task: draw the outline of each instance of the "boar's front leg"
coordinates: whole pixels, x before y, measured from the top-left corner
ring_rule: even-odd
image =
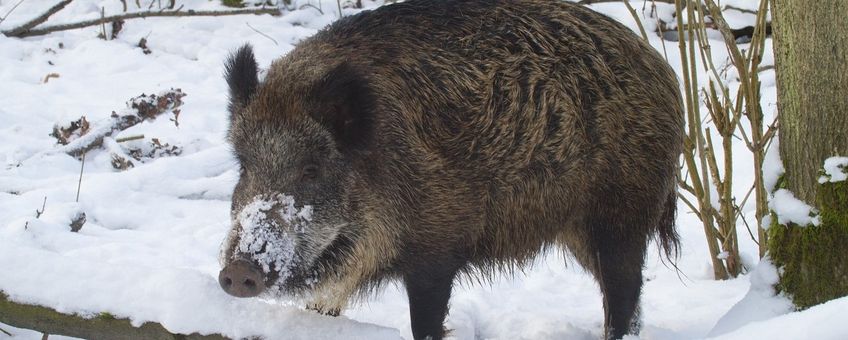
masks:
[[[426,339],[437,340],[442,339],[445,335],[443,324],[447,314],[453,281],[457,272],[454,266],[446,265],[440,261],[433,261],[429,264],[414,269],[403,276],[404,281],[408,295],[412,332],[415,339]]]

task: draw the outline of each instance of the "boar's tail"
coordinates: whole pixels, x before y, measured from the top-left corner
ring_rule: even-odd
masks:
[[[679,254],[679,236],[675,228],[675,224],[677,205],[677,191],[675,186],[668,194],[661,217],[657,226],[657,233],[658,241],[666,257],[676,269],[676,259]]]

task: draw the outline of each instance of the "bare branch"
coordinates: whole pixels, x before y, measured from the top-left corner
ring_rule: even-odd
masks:
[[[730,5],[725,5],[724,8],[724,10],[733,10],[738,11],[743,13],[754,14],[756,15],[758,11],[754,10],[750,10],[734,6]]]
[[[629,12],[636,22],[641,34],[642,38],[646,41],[648,41],[648,37],[645,30],[641,20],[638,15],[634,8],[630,5],[629,0],[621,0],[627,8]]]
[[[685,190],[693,195],[696,195],[696,192],[694,188],[684,181],[683,180],[679,180],[678,183],[679,187]]]
[[[768,126],[767,130],[763,136],[762,139],[762,142],[769,146],[772,139],[775,135],[779,127],[779,121],[777,117],[775,117],[774,121]]]
[[[701,219],[701,213],[699,209],[695,207],[695,205],[688,199],[680,193],[678,193],[678,198],[680,198],[690,209],[693,213],[695,213],[698,218]]]
[[[756,188],[756,183],[750,187],[743,199],[739,205],[740,207],[745,205],[751,194]],[[741,209],[738,209],[736,215],[737,220],[742,214],[742,213]]]
[[[226,10],[222,11],[199,11],[193,10],[183,11],[179,10],[171,11],[148,11],[128,13],[72,23],[49,26],[36,29],[35,28],[16,33],[11,31],[2,31],[1,33],[9,37],[24,37],[45,35],[50,33],[94,26],[119,20],[124,20],[153,17],[184,17],[207,16],[222,16],[252,14],[262,14],[279,15],[280,11],[276,8],[255,8],[251,9]]]
[[[16,36],[32,29],[38,25],[47,21],[49,17],[63,9],[74,0],[63,0],[50,8],[46,12],[35,18],[17,27],[7,31],[3,31],[3,34],[7,36]]]

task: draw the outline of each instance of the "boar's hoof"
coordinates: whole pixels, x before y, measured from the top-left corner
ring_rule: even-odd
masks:
[[[219,283],[225,292],[236,297],[254,297],[265,291],[263,276],[259,268],[251,262],[243,260],[236,260],[228,265],[219,272]]]

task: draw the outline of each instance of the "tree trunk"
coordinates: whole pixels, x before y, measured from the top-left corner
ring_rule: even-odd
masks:
[[[848,0],[822,0],[814,2],[791,0],[772,0],[774,41],[778,92],[778,108],[780,124],[780,154],[785,167],[785,172],[781,186],[791,191],[796,197],[819,210],[822,223],[818,226],[778,225],[775,216],[769,231],[769,253],[775,264],[783,268],[778,288],[792,296],[797,307],[804,308],[835,298],[848,295],[848,232],[848,182],[818,184],[820,170],[825,159],[834,156],[848,156],[848,53],[848,26],[844,25],[848,13]]]
[[[773,0],[775,51],[778,92],[778,105],[780,124],[780,152],[786,170],[785,177],[787,187],[797,198],[809,203],[815,202],[818,174],[818,170],[826,158],[837,155],[848,156],[848,53],[848,26],[844,20],[848,15],[848,0],[821,0],[814,2],[791,0]]]

